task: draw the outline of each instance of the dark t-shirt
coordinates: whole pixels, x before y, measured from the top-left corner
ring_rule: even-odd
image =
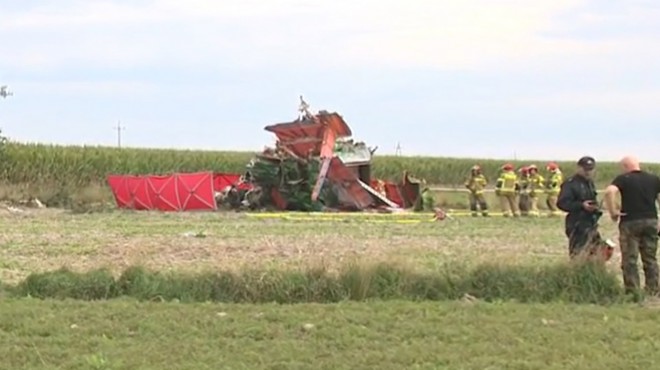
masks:
[[[617,176],[611,184],[618,188],[621,194],[621,213],[626,214],[620,217],[622,222],[644,219],[657,219],[656,199],[660,191],[660,177],[643,171],[635,171]]]

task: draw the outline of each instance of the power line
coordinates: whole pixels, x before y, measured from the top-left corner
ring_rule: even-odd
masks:
[[[120,122],[118,119],[117,126],[114,126],[113,128],[117,133],[117,147],[121,148],[121,144],[122,140],[121,133],[124,129],[125,131],[125,127],[121,126]]]

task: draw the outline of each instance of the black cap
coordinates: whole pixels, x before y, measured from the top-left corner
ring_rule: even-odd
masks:
[[[594,158],[589,156],[585,156],[581,158],[580,158],[577,163],[578,166],[583,168],[586,170],[592,170],[596,167],[596,163]]]

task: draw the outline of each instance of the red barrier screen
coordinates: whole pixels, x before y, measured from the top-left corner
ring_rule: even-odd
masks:
[[[117,206],[124,209],[172,211],[208,210],[217,210],[215,199],[215,185],[218,175],[226,176],[222,174],[214,174],[210,172],[199,172],[195,173],[175,174],[164,176],[151,176],[109,175],[107,180],[115,198]]]

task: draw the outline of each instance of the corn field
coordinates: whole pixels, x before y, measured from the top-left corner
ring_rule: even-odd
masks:
[[[46,184],[70,187],[82,187],[92,184],[104,184],[107,174],[165,174],[175,172],[207,171],[241,173],[245,171],[247,164],[255,153],[248,152],[197,151],[185,150],[144,149],[100,147],[56,146],[52,145],[8,143],[4,145],[0,157],[0,181],[6,184]],[[426,180],[428,184],[448,186],[461,186],[472,165],[480,164],[491,181],[497,176],[502,161],[447,158],[437,157],[411,157],[375,156],[373,164],[373,176],[384,180],[399,181],[405,169],[414,176]],[[598,163],[599,186],[605,185],[619,172],[616,163]],[[574,162],[558,162],[568,176],[573,170]],[[644,167],[652,172],[660,174],[660,164],[651,164]],[[521,166],[532,162],[512,161],[514,165]],[[546,161],[536,161],[539,168],[545,167]]]

